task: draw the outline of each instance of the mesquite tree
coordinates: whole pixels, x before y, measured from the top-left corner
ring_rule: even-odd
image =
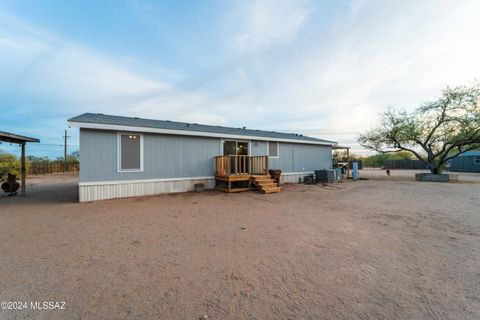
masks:
[[[389,107],[386,112],[382,113],[380,120],[374,128],[360,135],[358,140],[361,145],[369,149],[382,153],[402,151],[408,151],[428,166],[432,173],[439,174],[445,163],[465,152],[480,148],[480,85],[477,81],[471,86],[464,86],[444,89],[441,96],[437,100],[426,103],[410,113],[403,110],[396,110]]]

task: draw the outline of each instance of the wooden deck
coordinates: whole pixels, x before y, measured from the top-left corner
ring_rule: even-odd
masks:
[[[256,190],[258,190],[263,193],[272,193],[281,191],[278,184],[274,183],[269,174],[269,162],[268,156],[226,155],[215,157],[215,169],[216,189],[229,193]]]
[[[250,180],[252,176],[250,175],[236,175],[222,176],[218,176],[218,175],[215,177],[217,180],[229,182],[230,181],[248,181]]]
[[[231,175],[229,176],[216,176],[216,185],[215,189],[221,191],[229,193],[233,193],[247,191],[259,191],[262,193],[274,193],[282,191],[278,183],[275,183],[274,179],[271,178],[270,175]]]
[[[218,190],[230,193],[236,192],[249,191],[258,190],[252,183],[252,175],[248,174],[243,174],[241,175],[236,175],[220,176],[218,175],[215,177],[216,181],[216,190]]]

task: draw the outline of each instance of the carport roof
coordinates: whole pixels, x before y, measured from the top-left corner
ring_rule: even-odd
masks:
[[[8,142],[12,143],[16,143],[20,144],[28,142],[36,142],[37,144],[41,140],[34,138],[20,135],[12,133],[0,131],[0,141]]]

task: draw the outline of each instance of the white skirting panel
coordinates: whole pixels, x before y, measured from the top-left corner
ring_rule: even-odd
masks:
[[[79,183],[79,202],[93,201],[117,198],[151,195],[165,193],[169,193],[193,191],[196,183],[203,183],[206,189],[213,189],[215,186],[215,181],[214,177],[202,177],[200,178],[182,178],[172,179],[144,180],[92,182],[91,183],[85,182]]]
[[[299,178],[301,178],[303,183],[303,178],[306,176],[313,174],[313,172],[294,172],[292,173],[282,173],[280,180],[280,183],[297,183],[299,182]]]

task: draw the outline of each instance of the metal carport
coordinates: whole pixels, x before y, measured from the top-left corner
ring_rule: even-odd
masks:
[[[12,143],[21,145],[22,150],[21,151],[21,196],[26,195],[26,176],[25,155],[25,147],[27,142],[33,142],[38,143],[41,141],[38,139],[24,136],[12,133],[0,131],[0,141],[3,142]]]

